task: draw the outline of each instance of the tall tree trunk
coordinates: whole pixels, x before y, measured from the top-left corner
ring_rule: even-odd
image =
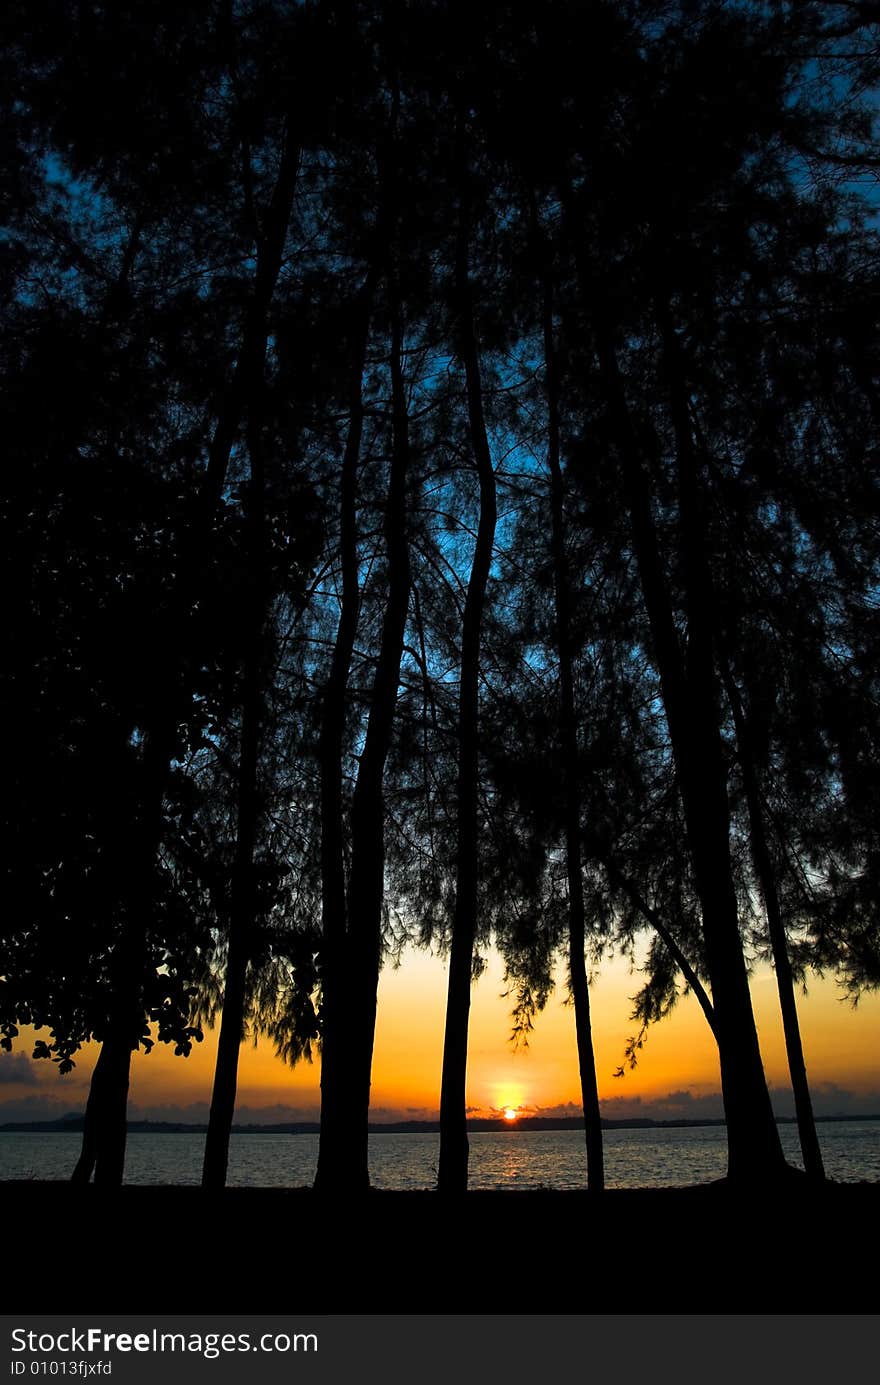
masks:
[[[264,700],[264,649],[269,597],[266,574],[265,473],[263,447],[264,382],[261,369],[259,378],[253,379],[247,431],[251,474],[247,493],[248,551],[251,587],[246,605],[246,640],[237,795],[236,845],[231,886],[231,904],[222,1013],[203,1165],[202,1187],[217,1189],[225,1186],[231,1129],[234,1114],[240,1048],[244,1032],[246,983],[257,905],[254,858],[259,827],[259,762]]]
[[[479,679],[481,634],[486,592],[491,565],[497,513],[494,473],[484,419],[478,345],[475,330],[469,270],[469,193],[464,140],[460,135],[459,174],[460,208],[456,250],[455,283],[460,352],[465,369],[470,442],[478,473],[480,495],[478,529],[463,614],[459,705],[456,844],[456,895],[451,944],[441,1090],[438,1189],[446,1194],[466,1191],[469,1153],[466,1120],[466,1080],[469,1016],[478,893]]]
[[[379,154],[382,207],[380,223],[386,244],[386,282],[391,341],[392,451],[384,530],[388,567],[388,588],[367,726],[351,808],[351,860],[343,953],[331,963],[337,974],[338,1002],[331,1009],[331,1045],[322,1051],[322,1115],[326,1110],[329,1124],[322,1130],[315,1187],[321,1191],[358,1192],[369,1188],[368,1133],[372,1061],[382,946],[381,931],[385,858],[384,773],[393,731],[411,583],[407,519],[407,492],[410,463],[409,425],[403,364],[403,319],[400,290],[399,182],[397,138],[400,93],[393,81],[389,132]]]
[[[384,894],[384,771],[391,740],[399,682],[411,578],[408,548],[406,486],[409,463],[408,426],[402,364],[402,323],[395,292],[391,311],[392,339],[393,450],[385,529],[389,564],[388,594],[367,728],[351,810],[351,861],[345,967],[344,1051],[339,1072],[328,1071],[326,1059],[322,1060],[322,1091],[328,1086],[331,1103],[346,1113],[345,1129],[330,1130],[322,1141],[323,1162],[319,1167],[315,1186],[355,1190],[368,1188],[368,1127],[372,1060],[381,954],[381,917]]]
[[[334,1169],[334,1160],[345,1155],[349,1118],[345,1091],[337,1076],[345,1066],[345,1019],[346,997],[344,990],[347,909],[345,875],[342,760],[346,717],[346,694],[357,628],[360,595],[357,547],[357,473],[364,419],[363,379],[376,275],[371,267],[356,306],[348,393],[349,424],[342,464],[340,492],[340,542],[342,593],[339,621],[329,675],[325,688],[319,752],[321,787],[321,874],[322,886],[321,1125],[317,1179],[319,1185],[335,1186],[345,1181],[345,1164]]]
[[[684,575],[688,649],[681,653],[653,520],[650,485],[619,371],[608,312],[601,289],[593,283],[598,355],[621,455],[630,510],[634,545],[653,641],[685,816],[686,828],[700,902],[718,1040],[723,1099],[728,1131],[730,1177],[755,1180],[780,1174],[785,1164],[762,1064],[741,941],[730,857],[729,813],[713,655],[711,574],[705,552],[700,481],[690,434],[686,400],[674,337],[662,306],[660,312],[666,366],[670,382],[671,413],[676,440],[679,489],[679,542]]]
[[[731,1178],[747,1181],[778,1177],[786,1167],[771,1105],[758,1042],[740,933],[730,857],[729,814],[711,643],[711,586],[705,587],[707,564],[702,542],[699,480],[682,426],[681,391],[673,382],[670,392],[678,452],[680,502],[679,543],[685,574],[689,646],[686,658],[681,650],[653,518],[651,485],[643,440],[631,417],[614,341],[615,322],[602,281],[585,260],[570,182],[564,174],[557,180],[560,197],[574,245],[583,301],[590,315],[600,375],[622,468],[634,550],[659,676],[701,909],[718,1044],[722,1092],[728,1135],[728,1171]],[[666,366],[674,371],[667,336]]]
[[[553,295],[551,275],[545,252],[543,284],[543,331],[548,412],[548,459],[551,481],[551,534],[560,689],[560,745],[562,760],[568,901],[569,974],[574,1013],[582,1104],[584,1113],[588,1189],[601,1193],[605,1185],[601,1118],[590,1010],[589,986],[585,958],[586,930],[581,843],[582,807],[578,770],[578,740],[573,668],[574,654],[571,614],[571,580],[566,552],[566,529],[563,480],[560,457],[559,376],[553,328]]]
[[[153,879],[161,836],[162,804],[176,741],[187,652],[183,640],[172,638],[163,700],[154,707],[145,731],[141,772],[141,806],[131,874],[134,904],[131,918],[125,922],[120,948],[128,959],[122,969],[127,996],[110,1017],[110,1027],[104,1042],[111,1044],[112,1058],[105,1071],[116,1074],[114,1095],[103,1073],[89,1098],[83,1142],[83,1168],[102,1146],[119,1146],[119,1110],[123,1109],[121,1141],[124,1149],[124,1110],[119,1093],[128,1090],[131,1053],[140,1038],[144,1013],[141,976],[137,959],[146,955],[154,898]],[[264,370],[267,340],[267,317],[279,274],[299,173],[300,147],[291,137],[292,117],[287,126],[278,175],[259,241],[253,291],[245,323],[240,352],[217,419],[191,525],[179,539],[179,566],[172,611],[189,613],[199,592],[201,568],[222,493],[231,453],[253,381]],[[108,1156],[108,1165],[121,1177],[122,1163],[116,1156]],[[131,1016],[139,1016],[133,1033]]]
[[[141,957],[134,939],[124,938],[113,960],[113,1007],[108,1019],[108,1032],[93,1069],[84,1121],[81,1151],[70,1181],[88,1184],[94,1172],[96,1182],[107,1186],[122,1182],[126,1139],[126,1119],[131,1053],[140,1038],[142,1009],[138,1005],[133,1014],[125,1008],[125,996],[134,992],[140,972]],[[97,324],[98,339],[108,337],[116,320],[127,310],[130,297],[130,280],[148,217],[142,210],[135,218],[127,239],[118,274],[108,288]],[[127,875],[138,880],[139,862],[134,855]],[[78,416],[73,426],[82,421]]]
[[[776,977],[789,1072],[791,1078],[800,1143],[807,1175],[818,1182],[825,1179],[825,1171],[814,1116],[799,1025],[794,982],[786,933],[766,831],[753,741],[739,692],[726,660],[722,655],[724,683],[734,722],[750,827],[751,853],[765,908]]]

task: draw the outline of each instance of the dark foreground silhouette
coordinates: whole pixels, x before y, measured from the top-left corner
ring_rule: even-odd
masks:
[[[0,1183],[0,1221],[21,1229],[6,1249],[34,1269],[7,1277],[4,1311],[160,1311],[408,1313],[860,1313],[876,1311],[876,1284],[857,1268],[858,1252],[875,1245],[880,1223],[880,1183],[829,1184],[815,1191],[797,1178],[775,1190],[735,1191],[722,1182],[695,1188],[608,1191],[600,1198],[585,1192],[475,1192],[448,1200],[433,1192],[372,1192],[346,1200],[321,1196],[308,1189],[227,1189],[219,1193],[180,1187],[127,1187],[110,1191],[45,1182]],[[447,1272],[450,1256],[458,1266],[453,1280]]]

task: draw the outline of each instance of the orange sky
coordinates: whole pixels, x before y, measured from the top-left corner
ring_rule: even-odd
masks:
[[[717,1060],[709,1030],[695,1000],[686,998],[670,1018],[653,1028],[636,1070],[615,1080],[627,1037],[634,1032],[629,999],[641,983],[623,960],[604,962],[595,973],[591,994],[600,1091],[605,1116],[719,1114]],[[579,1101],[573,1017],[561,984],[537,1024],[527,1050],[514,1051],[508,1041],[510,1026],[500,964],[495,958],[473,991],[468,1092],[473,1114],[487,1115],[509,1105],[527,1112],[555,1112]],[[381,978],[373,1082],[373,1114],[377,1120],[437,1117],[446,981],[445,962],[426,953],[410,953],[398,970],[386,966]],[[807,1063],[818,1112],[880,1111],[880,995],[867,996],[855,1012],[832,981],[815,981],[800,1006]],[[188,1060],[178,1059],[162,1044],[135,1059],[131,1095],[133,1114],[204,1120],[209,1099],[216,1034],[211,1032]],[[240,1119],[307,1119],[316,1116],[319,1098],[319,1062],[291,1070],[275,1058],[270,1044],[242,1048],[238,1102]],[[0,1120],[21,1118],[5,1104],[35,1101],[46,1118],[83,1107],[91,1057],[84,1054],[73,1075],[61,1079],[48,1063],[29,1064],[22,1056],[30,1050],[19,1046],[20,1059],[0,1058]],[[767,1075],[772,1089],[788,1087],[773,973],[763,968],[753,976],[752,990]],[[2,1081],[14,1060],[16,1081]]]

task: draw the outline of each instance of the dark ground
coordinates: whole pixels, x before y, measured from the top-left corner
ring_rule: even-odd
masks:
[[[800,1180],[780,1190],[747,1193],[719,1184],[698,1188],[612,1191],[598,1199],[585,1192],[474,1192],[446,1202],[433,1192],[374,1192],[348,1202],[319,1198],[310,1190],[230,1189],[219,1195],[181,1187],[126,1187],[114,1193],[36,1181],[0,1184],[0,1220],[4,1245],[4,1311],[411,1313],[876,1313],[876,1277],[859,1268],[859,1251],[873,1263],[880,1229],[880,1183],[840,1184],[810,1192]]]

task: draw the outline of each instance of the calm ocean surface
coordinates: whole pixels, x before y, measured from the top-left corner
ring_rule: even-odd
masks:
[[[661,1187],[701,1183],[723,1177],[727,1169],[724,1127],[693,1127],[657,1130],[634,1129],[605,1131],[606,1177],[610,1187]],[[583,1188],[585,1160],[582,1132],[568,1131],[512,1131],[470,1134],[470,1186],[475,1189]],[[232,1136],[228,1183],[237,1186],[302,1186],[312,1183],[317,1155],[318,1135],[255,1134]],[[128,1138],[125,1181],[136,1184],[199,1184],[204,1136],[196,1134],[131,1134]],[[375,1187],[390,1189],[423,1189],[435,1187],[439,1145],[438,1134],[386,1134],[370,1136],[371,1179]],[[79,1148],[78,1136],[59,1133],[1,1133],[0,1138],[0,1179],[64,1179],[70,1176]],[[880,1121],[820,1123],[818,1129],[828,1176],[839,1181],[880,1180]],[[789,1162],[800,1165],[796,1128],[787,1124],[779,1129]]]

